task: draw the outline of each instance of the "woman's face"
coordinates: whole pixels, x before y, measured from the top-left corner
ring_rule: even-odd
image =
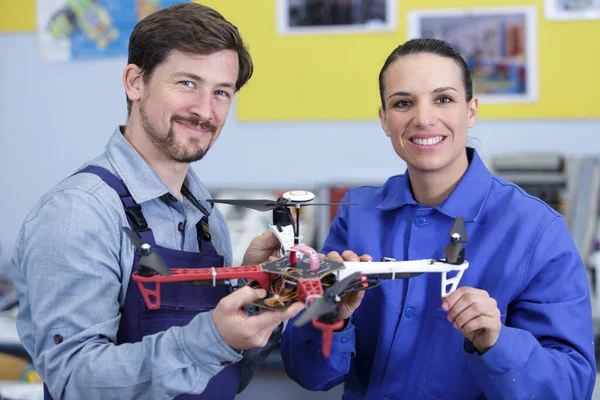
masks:
[[[409,169],[427,172],[442,171],[450,169],[457,164],[461,156],[466,157],[465,151],[468,129],[474,125],[478,104],[475,98],[467,103],[460,66],[452,59],[428,53],[422,53],[400,57],[390,64],[384,75],[384,99],[385,109],[380,107],[379,114],[383,129],[392,142],[395,151],[407,164]]]

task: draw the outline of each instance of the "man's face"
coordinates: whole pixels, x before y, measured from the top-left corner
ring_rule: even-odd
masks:
[[[143,84],[139,108],[142,125],[152,144],[168,159],[182,163],[190,163],[201,159],[219,136],[226,120],[235,91],[235,86],[239,69],[237,53],[230,49],[207,55],[190,55],[174,50],[165,61],[156,67],[149,80]]]
[[[380,108],[380,117],[383,129],[390,138],[396,152],[407,164],[410,168],[423,171],[437,171],[450,169],[464,151],[469,129],[474,124],[478,106],[476,98],[467,103],[460,67],[453,59],[425,53],[401,57],[390,65],[384,76],[384,89],[385,110]]]

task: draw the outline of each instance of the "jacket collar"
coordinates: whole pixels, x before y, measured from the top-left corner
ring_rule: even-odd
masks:
[[[466,147],[467,155],[470,162],[466,172],[461,179],[456,187],[445,201],[435,207],[436,210],[452,218],[460,216],[466,221],[474,221],[478,216],[489,193],[492,181],[492,174],[486,167],[474,148]],[[384,211],[403,207],[407,205],[417,205],[411,190],[408,169],[405,174],[399,176],[393,182],[393,186],[389,188],[386,195],[377,208]]]
[[[121,179],[122,179],[135,201],[139,204],[166,195],[173,195],[169,189],[159,176],[123,136],[124,127],[120,126],[115,130],[106,147],[106,153],[112,165]],[[200,180],[191,167],[190,167],[185,179],[184,184],[194,197],[209,211],[213,208],[205,201],[208,197],[208,194]]]

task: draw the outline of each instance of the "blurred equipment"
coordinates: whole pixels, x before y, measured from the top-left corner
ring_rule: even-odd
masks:
[[[518,185],[531,195],[539,198],[545,202],[557,211],[564,215],[566,211],[566,193],[567,187],[566,164],[565,158],[561,154],[541,153],[533,153],[531,154],[520,154],[505,156],[497,156],[492,158],[489,167],[494,174],[510,181]]]
[[[579,252],[588,269],[588,275],[592,300],[592,307],[596,339],[598,343],[600,332],[600,233],[599,227],[600,201],[600,157],[592,156],[569,159],[569,170],[567,210],[565,219]]]

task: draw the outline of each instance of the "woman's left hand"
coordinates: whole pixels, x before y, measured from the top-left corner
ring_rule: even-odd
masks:
[[[448,312],[448,320],[453,323],[454,328],[458,329],[473,345],[480,354],[484,353],[488,350],[497,342],[500,332],[502,326],[500,309],[498,309],[496,300],[490,297],[487,291],[468,287],[460,287],[455,291],[443,300],[442,308]]]

